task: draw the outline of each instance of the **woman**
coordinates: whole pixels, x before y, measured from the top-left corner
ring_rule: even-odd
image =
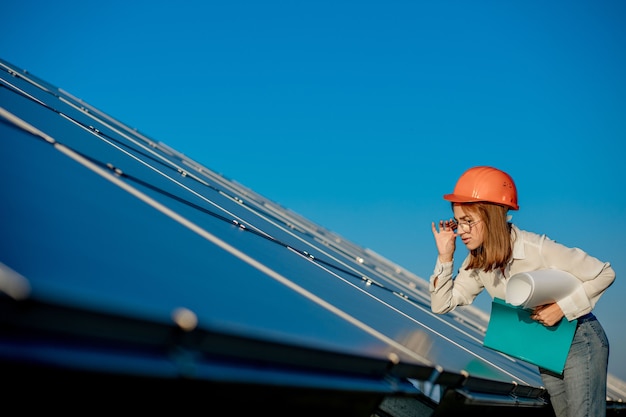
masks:
[[[609,347],[608,340],[601,325],[591,312],[600,297],[616,278],[610,263],[598,260],[577,248],[569,248],[542,235],[522,230],[509,222],[508,210],[518,210],[516,185],[508,174],[494,167],[480,166],[468,169],[459,179],[452,194],[444,194],[444,199],[451,202],[454,218],[431,224],[438,252],[435,270],[430,279],[431,308],[434,313],[443,314],[453,310],[457,306],[471,304],[484,289],[494,298],[505,299],[505,290],[508,278],[518,273],[546,269],[557,269],[571,273],[582,282],[581,290],[553,303],[536,307],[531,317],[545,326],[554,326],[564,317],[569,321],[579,319],[562,376],[543,369],[539,369],[544,384],[557,417],[591,416],[596,417],[606,416],[606,389]],[[470,252],[453,279],[453,259],[457,235]]]

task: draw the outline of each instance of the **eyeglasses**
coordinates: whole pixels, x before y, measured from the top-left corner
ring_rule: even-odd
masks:
[[[457,227],[460,228],[461,231],[465,233],[471,233],[472,227],[477,224],[481,222],[483,220],[472,221],[471,219],[470,221],[462,222],[454,222],[455,226],[454,227],[455,231]]]

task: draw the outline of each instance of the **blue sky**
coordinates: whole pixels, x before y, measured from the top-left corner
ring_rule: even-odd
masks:
[[[626,132],[626,3],[620,0],[578,1],[286,1],[71,1],[44,2],[25,0],[6,4],[0,17],[0,56],[239,183],[427,279],[437,256],[429,222],[450,216],[450,205],[442,199],[462,172],[473,165],[492,165],[511,173],[518,186],[520,211],[513,213],[513,223],[612,262],[618,279],[595,307],[611,341],[610,372],[626,381],[626,336],[623,327],[626,262],[622,235],[626,231],[624,149]],[[487,295],[478,299],[477,306],[490,309]]]

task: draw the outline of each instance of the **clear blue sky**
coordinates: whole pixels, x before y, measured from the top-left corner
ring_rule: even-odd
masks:
[[[611,262],[618,275],[615,283],[601,299],[595,310],[611,340],[610,372],[626,381],[626,335],[624,331],[626,254],[624,250],[626,191],[625,180],[626,98],[626,1],[563,1],[325,1],[53,1],[24,0],[5,4],[0,15],[0,56],[241,184],[427,279],[435,262],[436,251],[429,223],[450,216],[450,205],[442,199],[465,169],[475,165],[493,165],[510,173],[517,183],[521,210],[512,214],[514,223]],[[476,305],[489,310],[489,297],[480,297]]]

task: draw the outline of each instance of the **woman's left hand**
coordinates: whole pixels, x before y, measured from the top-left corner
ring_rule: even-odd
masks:
[[[564,314],[560,307],[557,303],[552,303],[544,305],[535,307],[531,316],[531,318],[537,321],[547,327],[553,326],[560,322],[560,321],[564,316]]]

